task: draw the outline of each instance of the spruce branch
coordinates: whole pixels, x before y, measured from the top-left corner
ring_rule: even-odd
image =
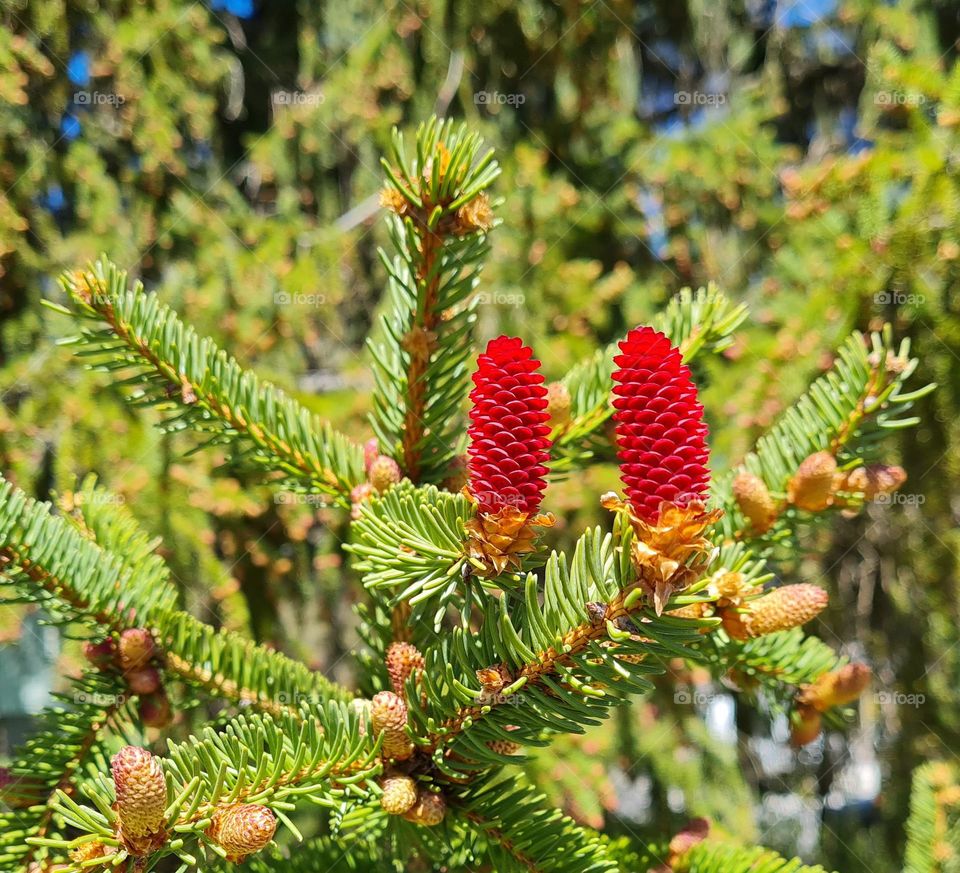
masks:
[[[414,740],[437,765],[451,773],[504,763],[507,759],[495,749],[497,742],[544,745],[544,731],[582,732],[586,725],[600,723],[612,706],[653,688],[648,675],[663,672],[665,659],[688,653],[701,628],[716,625],[716,620],[697,621],[656,614],[647,607],[631,566],[629,526],[619,527],[616,541],[597,527],[580,537],[571,560],[554,552],[546,563],[541,592],[535,575],[528,574],[522,592],[485,603],[478,633],[463,627],[425,651],[426,665],[423,676],[426,703],[409,701]],[[695,585],[669,603],[673,606],[698,601]]]
[[[63,503],[73,508],[67,517],[50,515],[48,504],[37,503],[0,477],[0,584],[11,584],[18,598],[42,605],[57,624],[96,622],[101,636],[134,628],[149,628],[160,650],[163,667],[172,674],[217,696],[276,714],[296,710],[300,700],[334,699],[349,700],[353,695],[307,667],[232,632],[216,630],[177,609],[177,593],[166,577],[167,571],[152,550],[156,544],[144,535],[126,509],[115,497],[88,479],[78,497],[64,498]],[[123,550],[121,555],[107,549],[107,545]]]
[[[687,873],[734,873],[738,871],[761,870],[765,873],[828,873],[825,869],[818,865],[805,865],[798,858],[788,859],[771,850],[760,847],[742,846],[718,840],[706,839],[685,852],[679,860],[677,869],[681,869]]]
[[[392,158],[382,162],[388,179],[381,201],[390,211],[390,236],[396,253],[392,260],[381,250],[380,254],[388,275],[388,294],[379,340],[369,342],[377,385],[371,422],[384,450],[399,461],[405,474],[414,482],[441,482],[454,458],[462,429],[459,408],[466,391],[473,328],[476,318],[476,288],[483,259],[488,250],[487,232],[494,224],[491,204],[485,192],[500,172],[491,150],[481,155],[482,139],[465,127],[433,118],[416,131],[416,158],[409,161],[401,134],[394,130]]]
[[[932,761],[922,765],[914,771],[911,788],[909,816],[905,826],[907,841],[904,856],[904,873],[939,873],[948,869],[960,846],[958,831],[960,824],[960,794],[956,766],[942,761]]]
[[[129,399],[136,407],[154,407],[169,413],[160,426],[167,431],[192,429],[207,437],[205,445],[221,444],[231,446],[237,458],[264,471],[283,475],[288,488],[332,495],[343,505],[349,505],[349,491],[365,479],[362,450],[277,388],[256,378],[207,338],[201,338],[154,295],[147,294],[139,282],[128,290],[127,275],[103,258],[86,271],[63,275],[61,284],[71,300],[71,307],[51,307],[81,322],[104,326],[84,326],[79,334],[61,342],[76,347],[92,369],[126,376],[118,384],[134,389]]]
[[[828,645],[816,637],[806,635],[800,627],[772,633],[742,642],[731,639],[725,634],[716,633],[706,636],[694,646],[698,655],[714,672],[717,677],[735,676],[747,691],[762,687],[772,699],[786,702],[800,685],[814,682],[817,678],[845,663]]]
[[[49,839],[61,835],[55,820],[55,803],[59,792],[75,797],[78,779],[86,764],[97,766],[98,749],[105,734],[122,732],[122,726],[132,723],[134,716],[124,695],[125,690],[116,678],[95,672],[88,672],[70,682],[69,689],[54,696],[63,704],[47,708],[39,715],[36,733],[15,753],[13,762],[0,781],[0,798],[11,810],[0,814],[0,865],[4,869],[27,870],[32,862],[41,860],[44,847],[25,842],[29,838]]]
[[[598,873],[617,870],[617,865],[607,851],[606,841],[598,834],[578,825],[560,811],[544,806],[544,796],[538,793],[522,778],[518,782],[511,773],[510,782],[495,778],[473,785],[460,798],[454,797],[456,813],[468,822],[482,837],[487,858],[494,870],[524,873]]]
[[[932,383],[908,392],[905,385],[915,371],[919,361],[911,357],[908,339],[895,347],[890,326],[867,337],[855,332],[840,348],[833,368],[814,382],[806,394],[800,397],[762,437],[740,466],[727,475],[716,477],[712,491],[715,504],[723,508],[725,514],[717,533],[723,537],[768,542],[794,533],[798,521],[832,505],[838,508],[857,507],[865,495],[854,493],[844,496],[849,487],[841,474],[877,457],[880,442],[888,432],[914,426],[918,419],[905,415],[916,401],[936,388]],[[823,499],[817,502],[797,498],[798,481],[804,474],[803,464],[821,458],[825,464]],[[753,483],[753,493],[734,487],[734,483]]]
[[[76,863],[64,867],[64,873],[114,868],[132,854],[148,857],[151,865],[164,856],[175,855],[188,867],[206,868],[206,860],[225,856],[225,848],[217,842],[216,817],[244,804],[271,810],[284,824],[289,824],[286,814],[305,802],[333,809],[346,797],[363,795],[369,791],[368,781],[381,770],[376,745],[361,727],[361,717],[342,703],[303,704],[296,715],[287,713],[277,718],[256,714],[237,716],[218,732],[209,727],[181,744],[170,743],[167,756],[159,761],[167,786],[167,806],[148,844],[133,845],[123,827],[123,808],[116,806],[113,788],[102,775],[99,782],[85,785],[86,797],[94,806],[82,806],[60,793],[56,809],[74,827],[87,835],[68,840],[36,841],[62,853],[74,852],[95,838],[104,852],[81,866]]]
[[[581,465],[596,454],[608,453],[609,442],[600,432],[612,414],[610,387],[614,356],[618,353],[617,343],[613,343],[571,368],[563,380],[571,399],[569,418],[553,429],[553,471],[564,472],[573,466]],[[713,283],[696,291],[685,288],[672,298],[666,309],[654,320],[654,324],[681,352],[684,363],[689,365],[707,353],[720,353],[733,342],[733,334],[747,316],[747,309],[743,304],[735,305]]]

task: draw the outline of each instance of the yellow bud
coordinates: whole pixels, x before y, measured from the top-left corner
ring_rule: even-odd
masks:
[[[159,762],[151,753],[139,747],[127,746],[122,749],[112,758],[111,767],[116,796],[116,808],[122,835],[138,846],[144,839],[162,831],[167,800],[167,788],[165,778]]]
[[[803,687],[798,694],[799,702],[819,712],[825,712],[832,708],[850,703],[857,699],[869,683],[872,675],[869,667],[861,663],[851,663],[840,668],[823,674],[814,682]]]
[[[801,463],[788,485],[788,500],[798,508],[813,512],[823,511],[832,504],[836,484],[835,477],[837,466],[835,458],[828,452],[823,451],[812,454]]]
[[[236,863],[267,846],[273,838],[277,825],[276,816],[271,810],[263,806],[252,804],[232,804],[217,808],[212,817],[211,825],[207,832],[211,839],[225,850],[229,861]]]
[[[413,779],[405,776],[386,778],[382,784],[383,793],[380,800],[382,808],[390,815],[402,815],[413,807],[417,799],[417,788]]]
[[[743,470],[734,479],[732,485],[733,496],[741,512],[749,522],[754,533],[761,534],[770,529],[774,522],[777,514],[776,505],[765,483],[759,476]]]
[[[746,604],[746,611],[741,617],[747,636],[755,637],[800,626],[813,619],[828,605],[828,592],[814,585],[804,583],[779,587]]]

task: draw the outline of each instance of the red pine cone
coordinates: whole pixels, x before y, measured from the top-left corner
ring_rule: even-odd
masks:
[[[652,524],[658,518],[662,500],[682,505],[692,499],[704,499],[709,484],[707,434],[702,408],[688,368],[682,363],[680,353],[664,335],[649,327],[634,328],[619,345],[622,353],[613,359],[620,369],[614,372],[614,400],[618,455],[621,462],[621,476],[629,502],[637,514]]]
[[[490,341],[484,354],[479,355],[477,371],[473,375],[475,387],[470,396],[473,406],[470,413],[469,488],[482,513],[494,514],[508,505],[532,515],[538,510],[545,489],[549,443],[548,434],[547,391],[543,384],[544,378],[538,371],[540,364],[520,339],[503,336]]]

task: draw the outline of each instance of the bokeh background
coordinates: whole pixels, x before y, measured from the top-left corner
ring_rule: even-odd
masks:
[[[654,697],[582,738],[567,738],[532,767],[541,786],[577,819],[609,830],[671,832],[692,815],[706,815],[739,835],[841,870],[883,873],[900,868],[911,769],[924,760],[960,755],[960,659],[957,598],[960,363],[960,8],[954,0],[299,0],[0,0],[0,471],[36,497],[71,488],[77,476],[94,470],[158,536],[190,608],[210,622],[243,630],[348,681],[354,634],[343,516],[311,505],[291,505],[210,453],[187,455],[191,441],[161,434],[122,402],[120,388],[86,371],[55,343],[72,325],[40,304],[59,297],[56,276],[105,252],[221,345],[361,440],[371,377],[363,343],[385,284],[376,250],[387,238],[377,210],[378,161],[394,124],[410,130],[433,111],[465,119],[496,149],[504,170],[495,192],[504,200],[484,281],[480,334],[518,332],[534,344],[550,377],[648,317],[681,288],[714,282],[753,313],[733,347],[699,374],[714,430],[714,464],[732,463],[821,370],[848,332],[891,322],[922,359],[922,374],[941,387],[917,407],[922,424],[890,442],[888,462],[902,463],[911,477],[894,501],[809,534],[804,551],[777,565],[784,577],[828,587],[832,605],[813,629],[839,651],[872,664],[876,678],[853,725],[797,752],[788,747],[785,721],[739,705],[728,689],[681,670],[666,678]],[[0,757],[19,739],[77,654],[22,608],[0,609]],[[589,495],[615,484],[613,470],[601,467],[551,491],[561,544],[599,514]]]

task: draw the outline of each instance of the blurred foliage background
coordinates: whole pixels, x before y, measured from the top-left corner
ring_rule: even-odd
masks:
[[[393,124],[411,127],[434,111],[465,118],[495,147],[505,170],[496,191],[505,200],[483,284],[482,339],[510,330],[532,342],[552,379],[582,356],[648,318],[680,288],[714,281],[753,312],[732,349],[698,375],[718,437],[712,450],[718,467],[734,461],[831,360],[832,350],[850,330],[892,321],[941,388],[919,404],[923,423],[889,453],[911,476],[895,501],[811,534],[808,551],[781,564],[784,575],[829,587],[832,607],[813,629],[839,650],[873,665],[876,686],[861,702],[858,725],[796,752],[786,746],[787,724],[739,706],[730,691],[679,665],[651,700],[531,765],[538,782],[570,814],[614,833],[673,832],[691,815],[706,815],[740,835],[842,870],[884,872],[900,868],[911,769],[923,760],[955,757],[960,746],[957,493],[960,482],[960,63],[960,11],[954,0],[517,0],[357,0],[257,3],[247,0],[0,0],[0,469],[29,493],[67,492],[84,473],[95,470],[161,540],[189,607],[210,622],[241,629],[345,680],[355,639],[340,514],[315,505],[289,502],[182,439],[161,435],[122,403],[117,386],[84,372],[56,342],[71,326],[39,304],[58,295],[54,277],[104,252],[247,364],[361,439],[369,435],[363,403],[371,378],[363,343],[385,282],[375,249],[386,237],[377,215],[378,163]],[[0,634],[0,747],[17,739],[56,675],[75,668],[76,652],[45,636],[34,615],[8,609]],[[600,513],[588,496],[616,483],[613,470],[600,468],[551,490],[561,543]]]

